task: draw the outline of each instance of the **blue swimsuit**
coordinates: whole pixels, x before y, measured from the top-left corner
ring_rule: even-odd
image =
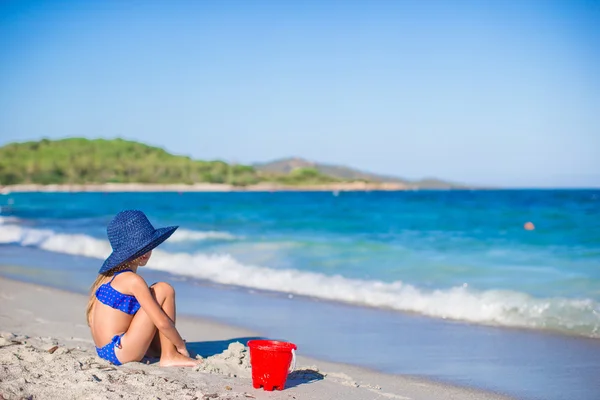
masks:
[[[130,270],[124,270],[122,271],[116,272],[110,282],[104,284],[99,287],[95,294],[98,300],[102,303],[110,307],[121,311],[131,315],[135,314],[140,308],[140,304],[134,296],[123,294],[114,289],[111,285],[112,282],[117,275],[124,272],[133,272]],[[96,347],[97,353],[100,357],[116,365],[121,365],[121,363],[116,356],[114,348],[116,347],[121,348],[121,338],[124,334],[115,335],[109,343],[101,348]]]

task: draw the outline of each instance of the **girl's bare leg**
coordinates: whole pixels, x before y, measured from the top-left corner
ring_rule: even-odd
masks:
[[[160,357],[161,353],[160,335],[158,331],[156,331],[148,350],[145,356],[155,358]],[[176,320],[176,311],[174,310],[173,316],[169,315],[169,316],[175,324]],[[158,284],[163,284],[163,282],[159,282],[150,286],[151,290],[154,295],[154,286]]]
[[[122,349],[115,349],[118,359],[123,363],[141,360],[149,348],[157,332],[160,343],[160,366],[192,366],[197,365],[197,361],[183,355],[178,352],[173,344],[163,335],[159,333],[150,318],[143,309],[140,309],[133,318],[129,328],[121,340]],[[152,286],[151,290],[158,303],[171,320],[175,322],[175,293],[173,289],[169,284],[163,282],[159,282]]]

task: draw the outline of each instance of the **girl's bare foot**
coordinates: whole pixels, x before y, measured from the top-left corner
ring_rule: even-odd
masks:
[[[187,357],[179,353],[176,353],[171,356],[167,358],[168,357],[161,357],[159,364],[161,367],[192,367],[197,365],[201,363],[201,361]]]

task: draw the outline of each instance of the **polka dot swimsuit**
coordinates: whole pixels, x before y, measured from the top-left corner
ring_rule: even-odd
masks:
[[[123,294],[114,289],[111,285],[112,282],[117,275],[124,272],[133,272],[130,270],[124,270],[115,273],[111,281],[100,286],[95,294],[98,300],[102,303],[110,307],[121,311],[131,315],[135,314],[140,308],[140,304],[134,296]],[[121,348],[121,338],[124,334],[115,335],[109,343],[100,348],[96,347],[97,354],[102,358],[116,365],[121,365],[121,363],[116,356],[114,347]]]
[[[119,335],[115,335],[109,343],[101,348],[96,347],[96,349],[98,356],[110,362],[115,365],[122,365],[116,356],[115,347],[121,348],[121,338],[124,334]]]
[[[112,282],[117,275],[124,272],[133,272],[130,270],[124,270],[115,273],[111,281],[100,286],[96,292],[97,299],[102,303],[110,307],[121,311],[131,315],[135,314],[140,309],[140,304],[134,296],[123,294],[114,289],[111,285]]]

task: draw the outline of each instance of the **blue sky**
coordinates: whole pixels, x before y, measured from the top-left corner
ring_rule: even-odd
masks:
[[[0,2],[0,143],[74,136],[135,139],[193,157],[246,163],[295,156],[411,178],[434,176],[462,182],[511,186],[600,186],[600,1],[374,1],[20,1]]]

